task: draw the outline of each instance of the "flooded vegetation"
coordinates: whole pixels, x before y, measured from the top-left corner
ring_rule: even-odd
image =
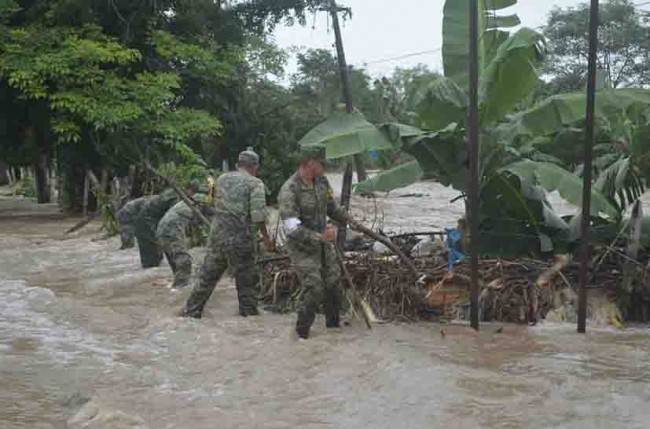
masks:
[[[376,324],[370,332],[358,319],[338,332],[326,331],[319,317],[310,342],[296,342],[291,335],[295,315],[266,314],[248,319],[237,315],[236,292],[230,279],[218,286],[201,320],[185,320],[175,316],[189,291],[172,292],[164,286],[170,275],[168,267],[141,270],[136,249],[117,251],[119,239],[94,241],[94,225],[65,240],[62,232],[75,223],[47,209],[4,199],[0,203],[0,373],[0,419],[6,427],[30,429],[51,428],[235,428],[245,426],[269,428],[386,428],[409,427],[504,428],[646,427],[650,362],[650,333],[644,330],[590,330],[586,336],[576,335],[574,325],[546,324],[532,328],[513,325],[488,324],[477,334],[464,325],[412,324]],[[427,193],[444,195],[444,189],[429,183]]]

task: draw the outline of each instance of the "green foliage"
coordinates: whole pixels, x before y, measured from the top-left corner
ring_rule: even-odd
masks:
[[[527,28],[522,28],[499,45],[493,60],[487,65],[480,78],[479,97],[480,123],[484,125],[503,119],[505,115],[513,110],[536,86],[538,81],[537,68],[545,57],[545,50],[543,37],[537,32]]]
[[[358,112],[349,113],[337,112],[332,115],[325,121],[308,132],[298,143],[302,146],[324,146],[326,150],[326,156],[331,159],[336,159],[369,151],[394,149],[392,143],[372,124],[365,119],[364,115]]]
[[[398,187],[406,186],[420,180],[423,176],[423,172],[418,161],[411,161],[400,165],[390,170],[382,172],[361,183],[357,184],[354,188],[353,192],[362,194],[372,192],[390,191]]]
[[[33,176],[29,175],[25,175],[16,185],[15,193],[22,196],[31,198],[35,198],[36,196],[35,186]]]
[[[630,0],[611,0],[601,3],[598,37],[598,66],[605,77],[607,84],[613,88],[647,85],[650,81],[650,46],[647,42],[650,38],[650,28],[647,15]],[[546,64],[545,71],[553,77],[555,90],[563,92],[583,91],[586,81],[588,42],[588,30],[589,2],[584,2],[576,6],[562,9],[557,8],[551,12],[544,33],[549,43],[551,58]]]
[[[514,4],[513,0],[491,2],[481,2],[481,26],[479,107],[481,116],[480,185],[481,242],[489,245],[483,251],[494,251],[498,254],[565,249],[572,238],[572,227],[556,214],[546,199],[546,192],[558,191],[562,197],[576,205],[582,204],[582,179],[579,175],[582,154],[577,144],[584,137],[581,128],[585,110],[584,94],[569,94],[554,96],[519,113],[511,114],[526,102],[539,83],[538,68],[544,58],[545,47],[542,35],[525,27],[511,35],[498,29],[518,24],[516,17],[504,17],[485,10],[492,8],[497,11]],[[420,130],[402,126],[383,129],[397,145],[416,159],[426,177],[434,177],[445,185],[450,185],[462,192],[466,191],[468,172],[467,146],[464,127],[466,72],[466,48],[468,3],[448,0],[445,5],[443,55],[446,76],[419,88],[414,108]],[[619,222],[625,207],[639,197],[645,188],[641,180],[647,165],[650,130],[648,118],[650,99],[645,89],[610,90],[603,84],[597,96],[597,111],[599,126],[596,167],[600,176],[592,192],[592,217],[610,222]],[[417,177],[412,164],[400,166],[384,172],[376,181],[380,181],[382,191],[403,186]],[[620,150],[617,141],[629,142],[625,146],[638,149],[636,160],[624,157],[629,150]],[[357,189],[379,187],[371,181],[360,185]],[[577,175],[566,168],[576,169]]]
[[[467,38],[469,34],[469,11],[470,3],[462,1],[446,1],[444,6],[443,19],[443,44],[442,51],[445,76],[453,80],[462,88],[468,88],[468,73],[467,60],[469,53]],[[501,29],[516,27],[519,23],[519,19],[514,15],[504,15],[499,13],[504,9],[517,3],[517,0],[478,0],[479,12],[479,33],[480,37],[479,50],[479,75],[483,72],[496,54],[498,48],[508,37],[508,33]]]
[[[219,172],[200,164],[182,164],[171,162],[163,164],[158,167],[158,171],[164,176],[174,181],[174,183],[182,189],[187,187],[191,180],[196,179],[206,186],[208,185],[207,179],[210,175],[215,178],[219,176]]]
[[[419,90],[413,97],[413,104],[417,117],[417,122],[418,126],[435,130],[443,128],[451,123],[463,124],[467,103],[467,97],[464,91],[452,80],[444,77],[440,77]]]
[[[528,160],[523,160],[507,166],[502,169],[515,174],[527,185],[538,185],[549,192],[558,191],[563,198],[569,202],[577,206],[582,206],[582,178],[567,171],[558,165],[544,162],[536,162]],[[610,218],[618,218],[621,214],[598,189],[593,189],[591,198],[592,200],[591,208],[593,216],[598,216],[602,214]]]

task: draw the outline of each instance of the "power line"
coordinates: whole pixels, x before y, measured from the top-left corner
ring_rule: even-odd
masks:
[[[363,62],[362,65],[364,66],[383,63],[388,62],[404,59],[412,57],[424,55],[434,53],[441,51],[441,47],[435,49],[417,52],[402,55],[378,60],[367,62]]]

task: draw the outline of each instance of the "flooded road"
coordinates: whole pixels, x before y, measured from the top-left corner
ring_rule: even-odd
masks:
[[[92,241],[92,226],[71,238],[62,240],[62,232],[75,223],[43,208],[20,207],[21,216],[5,208],[10,202],[0,200],[0,428],[40,429],[91,428],[211,429],[216,428],[518,428],[648,428],[650,417],[650,333],[643,330],[612,331],[592,330],[585,336],[576,335],[574,325],[544,325],[534,328],[513,326],[485,325],[478,335],[463,325],[377,325],[369,332],[358,320],[338,332],[325,331],[323,319],[317,319],[312,340],[297,343],[290,335],[295,316],[270,314],[244,319],[237,315],[236,294],[231,280],[225,281],[217,288],[201,320],[185,320],[175,316],[189,291],[174,293],[159,284],[170,275],[168,267],[140,270],[137,250],[117,251],[118,240]],[[424,209],[412,214],[419,228],[427,214]],[[446,214],[439,217],[440,227],[447,223]],[[430,188],[432,195],[444,191]],[[396,204],[409,204],[406,198]]]

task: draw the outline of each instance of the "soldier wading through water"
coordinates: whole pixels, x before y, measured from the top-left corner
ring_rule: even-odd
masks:
[[[265,186],[261,180],[256,177],[259,166],[259,156],[253,151],[245,151],[239,154],[237,171],[224,174],[217,179],[215,190],[215,215],[211,229],[207,252],[201,269],[199,282],[194,288],[181,313],[182,316],[200,318],[204,308],[219,280],[229,266],[233,267],[238,295],[240,316],[258,315],[257,302],[259,291],[259,277],[255,262],[255,254],[258,230],[262,234],[265,244],[270,250],[273,246],[265,226],[266,214],[266,197]]]
[[[168,189],[160,194],[150,198],[145,204],[135,222],[135,232],[138,244],[142,268],[149,268],[159,266],[164,255],[156,238],[156,231],[159,222],[171,207],[178,202],[179,198],[174,189]],[[199,180],[192,180],[185,191],[190,198],[198,191],[200,184]]]
[[[187,233],[190,227],[196,227],[202,224],[200,217],[186,202],[180,201],[173,206],[163,217],[159,223],[157,228],[156,235],[158,241],[174,275],[174,280],[171,287],[174,289],[180,289],[189,285],[192,269],[192,258],[189,253]],[[206,218],[211,218],[214,212],[213,208],[205,203],[207,198],[206,194],[207,188],[204,193],[196,194],[193,199],[197,204],[197,209],[201,211]]]
[[[333,191],[328,180],[324,175],[325,148],[313,146],[301,149],[301,161],[298,171],[287,180],[281,189],[278,198],[280,213],[287,235],[286,245],[292,264],[300,279],[303,290],[302,299],[298,311],[296,331],[299,338],[307,339],[317,311],[322,303],[324,309],[327,328],[340,328],[339,313],[341,304],[340,271],[333,246],[337,228],[327,225],[327,217],[342,223],[348,220],[349,216],[334,200]]]
[[[116,219],[119,224],[119,229],[121,241],[121,245],[120,250],[133,248],[135,245],[135,223],[137,218],[147,202],[147,197],[140,197],[125,204],[123,208],[118,211],[116,215]]]

